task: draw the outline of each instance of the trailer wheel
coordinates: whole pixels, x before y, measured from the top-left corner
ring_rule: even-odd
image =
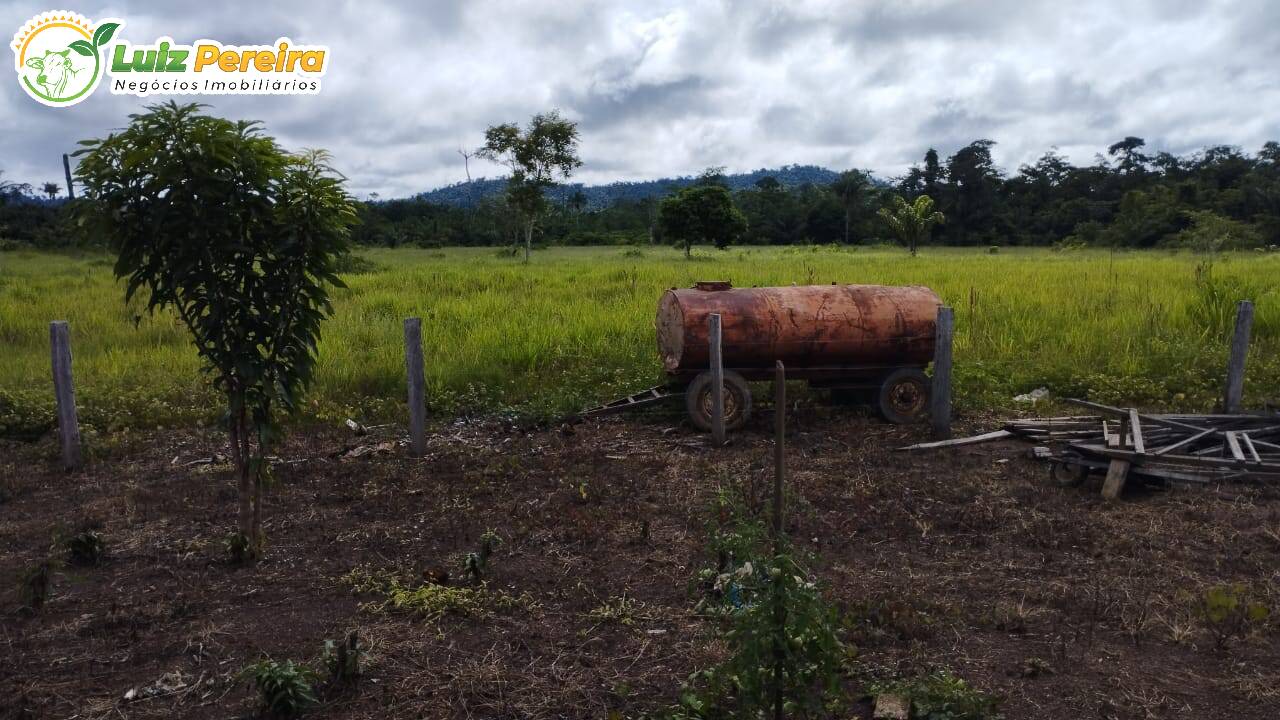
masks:
[[[751,412],[751,394],[746,381],[740,374],[726,370],[723,374],[724,386],[724,421],[726,430],[737,430],[745,424]],[[713,396],[712,386],[713,378],[710,371],[704,371],[691,382],[686,391],[686,407],[693,424],[700,430],[708,432],[712,430]]]
[[[884,418],[893,424],[908,424],[920,421],[926,415],[930,391],[929,380],[922,370],[912,368],[903,368],[893,372],[887,376],[881,385],[878,397],[878,409]]]

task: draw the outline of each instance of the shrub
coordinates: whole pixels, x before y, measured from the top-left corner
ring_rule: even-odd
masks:
[[[712,548],[721,570],[711,588],[728,631],[725,636],[731,655],[719,665],[694,674],[682,694],[678,713],[687,717],[708,718],[754,717],[771,711],[780,695],[788,715],[807,715],[837,706],[841,697],[839,674],[845,658],[845,649],[836,634],[835,615],[785,539],[770,539],[762,521],[745,513],[740,503],[725,503],[723,494],[716,514],[730,516],[722,531],[713,535]]]
[[[68,537],[63,543],[68,555],[68,561],[72,564],[82,566],[97,566],[105,556],[106,548],[105,542],[98,532],[90,528]]]
[[[1196,600],[1196,610],[1200,620],[1213,638],[1217,649],[1222,650],[1233,640],[1243,637],[1266,620],[1270,614],[1270,608],[1261,601],[1254,599],[1242,584],[1212,586],[1203,591]]]
[[[483,573],[494,550],[501,544],[502,540],[493,530],[488,530],[481,537],[481,544],[479,550],[468,554],[464,562],[464,573],[474,581],[479,582],[482,578]]]
[[[446,614],[474,618],[488,617],[493,610],[506,610],[518,607],[530,610],[537,605],[527,593],[515,596],[503,591],[491,591],[484,587],[450,587],[433,583],[410,586],[405,584],[395,572],[360,567],[343,576],[342,581],[351,586],[355,592],[377,594],[383,599],[361,605],[362,610],[373,613],[400,612],[413,614],[429,622],[437,621]]]
[[[316,675],[310,668],[287,660],[282,663],[269,659],[264,659],[245,668],[241,674],[253,684],[259,693],[264,710],[272,716],[285,718],[297,716],[309,707],[318,703],[312,687]]]
[[[652,620],[655,616],[644,602],[628,597],[625,593],[620,596],[606,601],[589,611],[588,616],[594,620],[605,622],[614,622],[627,627],[631,627],[639,622]]]
[[[911,707],[911,717],[917,720],[994,720],[1001,717],[998,711],[999,699],[974,688],[960,678],[944,669],[911,679],[872,684],[868,689],[871,694],[891,694],[903,696],[909,700]]]
[[[18,580],[19,588],[19,597],[24,606],[33,611],[39,611],[48,600],[51,590],[52,560],[44,559],[27,567],[20,572]]]

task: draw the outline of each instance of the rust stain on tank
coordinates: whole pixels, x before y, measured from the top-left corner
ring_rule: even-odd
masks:
[[[671,289],[660,298],[656,326],[659,351],[667,372],[703,369],[709,361],[707,315],[718,312],[722,317],[722,344],[725,366],[738,368],[771,367],[776,359],[798,367],[826,367],[872,365],[926,365],[933,357],[936,314],[941,301],[931,289],[921,286],[823,285],[732,289],[723,281],[698,283],[693,289]]]

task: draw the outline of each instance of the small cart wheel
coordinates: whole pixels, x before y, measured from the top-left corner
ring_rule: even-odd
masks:
[[[724,422],[726,431],[739,429],[746,423],[751,411],[751,394],[745,379],[738,373],[726,370],[723,374],[724,388]],[[691,420],[698,429],[708,432],[712,430],[713,397],[713,379],[711,371],[704,371],[691,382],[686,391],[686,407]]]
[[[1079,486],[1084,482],[1089,473],[1089,469],[1084,465],[1078,462],[1080,458],[1074,453],[1065,453],[1062,458],[1052,462],[1050,469],[1050,478],[1052,483],[1059,487],[1067,488]]]
[[[903,368],[890,373],[881,384],[878,396],[878,409],[884,418],[893,424],[909,424],[917,422],[924,418],[927,412],[930,388],[929,380],[922,370],[914,368]]]

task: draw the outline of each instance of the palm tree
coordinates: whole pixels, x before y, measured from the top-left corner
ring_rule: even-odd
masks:
[[[52,200],[56,197],[60,190],[60,186],[56,183],[51,182],[47,182],[42,185],[42,192],[47,195],[50,200]]]
[[[912,204],[900,196],[894,195],[890,208],[882,208],[879,212],[880,216],[899,239],[908,246],[911,256],[915,257],[918,244],[928,238],[934,225],[945,223],[945,216],[940,212],[934,211],[934,200],[926,195],[919,195]]]

